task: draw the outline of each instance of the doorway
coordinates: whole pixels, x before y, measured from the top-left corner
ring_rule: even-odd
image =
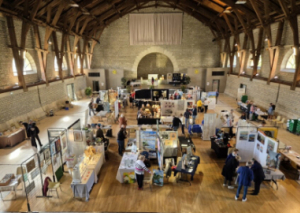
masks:
[[[240,84],[240,88],[244,88],[245,89],[245,93],[246,95],[246,91],[247,85],[246,84]]]
[[[99,81],[93,81],[93,92],[99,92],[100,88],[99,85]]]
[[[220,80],[213,80],[212,83],[212,91],[218,91],[219,93],[219,86]]]
[[[73,84],[68,84],[67,87],[67,94],[69,98],[71,101],[75,100],[74,88],[74,84],[72,83]]]

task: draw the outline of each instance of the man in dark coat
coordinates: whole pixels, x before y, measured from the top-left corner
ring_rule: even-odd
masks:
[[[102,129],[100,128],[101,124],[97,124],[96,128],[97,126],[96,138],[101,138],[103,140],[104,139],[104,135]]]
[[[181,120],[177,117],[174,115],[173,116],[172,127],[174,131],[177,131],[181,123]]]
[[[25,138],[28,139],[30,138],[30,132],[29,128],[30,130],[29,125],[27,122],[20,121],[19,123],[23,125],[25,129],[27,137]]]
[[[35,123],[32,123],[30,127],[30,128],[29,132],[30,130],[31,142],[32,146],[36,147],[37,149],[37,145],[36,140],[37,138],[40,148],[43,146],[38,135],[40,131],[39,132],[39,128],[38,128]]]
[[[223,186],[227,186],[226,185],[228,181],[228,189],[232,189],[235,187],[231,185],[231,181],[232,181],[234,176],[235,176],[237,166],[238,167],[240,159],[240,157],[238,156],[234,157],[230,158],[224,166],[222,172],[223,177],[224,175],[224,181]]]
[[[251,195],[258,195],[260,190],[260,186],[265,177],[265,175],[262,167],[261,164],[257,161],[253,159],[252,162],[253,160],[253,166],[252,164],[251,170],[253,171],[254,177],[255,186],[254,191]]]

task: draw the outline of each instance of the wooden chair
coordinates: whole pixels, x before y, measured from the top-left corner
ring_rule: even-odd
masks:
[[[57,196],[59,199],[58,191],[57,191],[59,187],[61,191],[62,191],[60,187],[60,183],[58,182],[53,182],[49,180],[48,181],[49,185],[48,186],[48,190],[51,194],[52,191],[56,191]]]
[[[270,120],[271,123],[274,122],[276,123],[276,121],[280,121],[281,117],[282,116],[277,116],[277,118],[275,119]]]
[[[281,125],[283,127],[284,122],[285,124],[285,118],[281,118],[283,119],[280,121],[275,121],[276,125],[279,125],[277,126]]]
[[[149,184],[150,189],[152,192],[152,187],[153,173],[150,174],[152,175],[145,175],[144,178],[143,182],[144,186],[145,184]]]

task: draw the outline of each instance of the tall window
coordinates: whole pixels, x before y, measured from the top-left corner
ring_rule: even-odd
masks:
[[[55,55],[54,62],[54,67],[55,71],[59,71],[58,62],[57,63],[57,58]],[[62,70],[67,70],[67,68],[68,70],[66,61],[65,57],[63,57]]]
[[[81,68],[80,57],[78,55],[77,60],[77,68],[80,69]]]
[[[284,68],[289,69],[296,69],[296,62],[294,54],[292,54],[289,58],[286,64],[286,67]]]
[[[251,53],[248,64],[248,68],[253,68],[254,66],[254,61],[252,55]],[[260,55],[259,57],[258,64],[257,68],[260,69],[262,65],[262,56]]]
[[[26,53],[24,58],[23,75],[27,75],[32,74],[38,73],[37,72],[34,60],[29,53]],[[12,68],[14,76],[18,76],[17,68],[16,65],[15,60],[13,57],[12,64]]]
[[[236,67],[237,63],[237,58],[235,53],[233,60],[233,67]],[[227,66],[228,67],[230,67],[230,57],[228,57]]]

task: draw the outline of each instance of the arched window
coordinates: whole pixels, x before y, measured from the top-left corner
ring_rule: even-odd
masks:
[[[237,58],[235,53],[233,60],[233,67],[236,67],[237,63]],[[228,55],[227,66],[228,67],[230,67],[230,58]]]
[[[77,60],[77,68],[80,69],[81,68],[80,57],[78,55]]]
[[[57,63],[57,58],[55,55],[54,62],[54,67],[55,71],[59,71],[58,62]],[[66,61],[65,57],[63,57],[62,70],[67,70],[67,68],[68,70]]]
[[[26,52],[24,59],[23,74],[24,75],[34,74],[38,72],[37,71],[34,60],[30,54]],[[12,64],[12,68],[14,76],[18,76],[17,68],[16,65],[15,60],[13,57]]]
[[[287,69],[291,69],[295,70],[296,68],[296,63],[295,56],[293,53],[289,58],[286,64],[285,68]]]
[[[248,68],[253,68],[254,66],[254,61],[252,55],[253,54],[251,54],[248,61]],[[262,57],[260,54],[259,58],[257,68],[260,69],[262,65]]]

